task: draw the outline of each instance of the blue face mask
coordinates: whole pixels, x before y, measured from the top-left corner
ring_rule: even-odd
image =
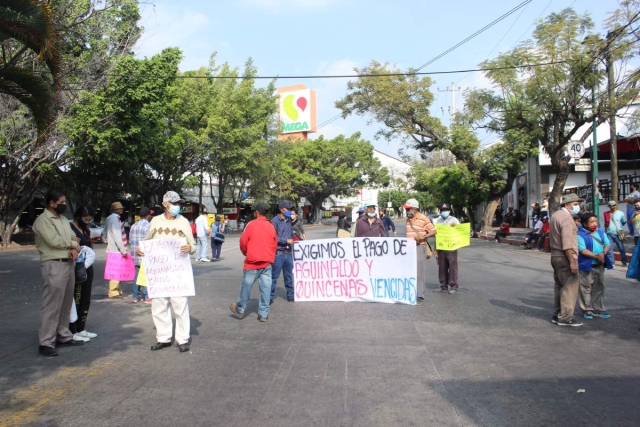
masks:
[[[576,205],[572,207],[571,212],[574,216],[579,214],[580,212],[580,206],[578,205]]]
[[[168,210],[169,214],[174,217],[178,216],[180,212],[181,209],[180,206],[171,205]]]
[[[442,218],[446,218],[445,219],[449,216],[450,212],[448,211],[445,211],[441,212],[441,214]]]
[[[283,213],[285,217],[286,218],[290,218],[291,216],[291,211],[287,210]]]
[[[370,218],[374,218],[376,215],[376,213],[374,212],[371,212],[367,213],[367,216]]]

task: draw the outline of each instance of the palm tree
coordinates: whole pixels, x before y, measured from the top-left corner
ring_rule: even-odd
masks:
[[[54,28],[52,7],[47,1],[37,0],[1,0],[0,5],[0,42],[1,46],[0,69],[0,92],[16,98],[31,111],[38,129],[39,139],[43,139],[50,124],[52,107],[60,86],[60,56],[56,47],[57,35]],[[48,67],[51,77],[46,79],[41,71],[27,68],[33,64],[24,62],[24,53],[29,50],[35,53],[39,61]]]

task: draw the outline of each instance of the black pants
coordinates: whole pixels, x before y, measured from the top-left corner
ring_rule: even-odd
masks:
[[[78,318],[76,322],[70,324],[69,329],[73,334],[84,331],[87,320],[90,305],[92,285],[94,274],[93,266],[87,268],[87,279],[83,283],[75,283],[74,296]]]

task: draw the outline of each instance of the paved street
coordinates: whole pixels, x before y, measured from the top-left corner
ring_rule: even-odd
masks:
[[[582,328],[564,328],[552,325],[553,289],[549,255],[474,239],[471,247],[460,251],[460,292],[456,295],[427,293],[424,307],[365,303],[287,303],[281,281],[267,324],[257,321],[257,285],[244,320],[233,318],[228,305],[237,299],[243,267],[237,235],[230,235],[223,247],[222,262],[193,264],[197,296],[190,299],[192,334],[191,353],[179,353],[176,346],[156,352],[148,350],[156,339],[148,305],[106,299],[106,283],[102,278],[105,245],[98,245],[98,261],[88,328],[99,336],[80,348],[62,348],[58,357],[49,359],[36,355],[41,283],[36,249],[0,252],[0,426],[276,426],[540,426],[563,425],[600,426],[637,426],[640,419],[640,284],[626,280],[621,266],[606,274],[607,303],[612,319],[587,321]],[[333,237],[334,227],[308,228],[309,239]],[[437,265],[431,259],[429,289],[437,288]]]

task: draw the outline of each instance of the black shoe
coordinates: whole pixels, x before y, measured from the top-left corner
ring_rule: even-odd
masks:
[[[553,315],[551,321],[552,324],[557,324],[558,322],[558,317],[557,315]]]
[[[39,346],[39,354],[45,357],[55,357],[59,355],[55,348],[46,346]]]
[[[84,344],[84,342],[82,341],[72,339],[70,340],[65,342],[57,341],[56,344],[57,347],[70,346],[79,346]]]
[[[628,267],[628,264],[626,263],[622,263],[623,268],[624,267]]]
[[[267,317],[258,316],[257,319],[258,321],[263,323],[267,321]]]
[[[181,352],[188,352],[190,349],[190,347],[188,343],[183,343],[185,344],[180,344],[178,345],[180,353]]]
[[[153,351],[160,350],[164,348],[169,347],[171,346],[171,342],[161,343],[163,342],[158,342],[158,343],[151,347],[150,349]]]
[[[287,302],[295,302],[295,300],[293,299],[287,299]]]
[[[416,301],[416,305],[420,306],[423,305],[424,301],[424,298],[422,297],[418,297]]]
[[[274,303],[274,299],[270,299],[269,305],[272,305]]]
[[[584,325],[582,324],[584,323],[573,320],[563,321],[558,320],[558,321],[556,324],[559,326],[565,326],[578,327]]]

